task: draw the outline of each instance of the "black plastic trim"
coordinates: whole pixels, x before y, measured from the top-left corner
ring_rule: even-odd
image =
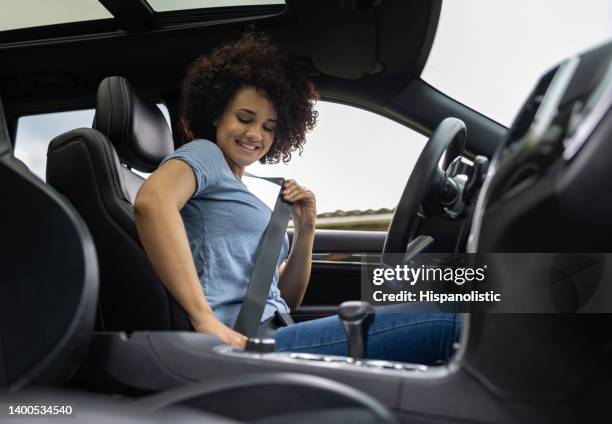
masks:
[[[162,27],[179,24],[240,18],[248,18],[279,15],[285,12],[287,5],[283,5],[240,6],[230,7],[205,8],[188,10],[157,12],[157,18]]]
[[[428,21],[427,28],[423,41],[422,48],[416,63],[414,72],[416,76],[420,76],[426,64],[432,48],[437,30],[442,6],[442,0],[431,0],[431,7]]]
[[[118,21],[122,28],[130,32],[138,32],[156,28],[158,26],[156,14],[145,0],[98,0]]]
[[[11,153],[12,149],[11,148],[11,139],[9,133],[8,127],[6,122],[4,109],[1,96],[0,97],[0,156],[1,156],[7,153]]]
[[[403,91],[392,100],[390,106],[398,110],[400,114],[408,116],[412,119],[434,128],[446,117],[455,117],[461,119],[470,130],[466,141],[466,148],[470,153],[484,155],[488,157],[492,157],[496,147],[500,143],[507,132],[506,127],[474,110],[458,102],[430,85],[421,79],[415,79],[408,84]],[[406,101],[409,97],[410,101]]]

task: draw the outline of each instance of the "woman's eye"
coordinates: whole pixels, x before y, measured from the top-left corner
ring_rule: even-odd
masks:
[[[264,130],[271,133],[274,132],[275,128],[273,127],[265,127],[264,125],[263,129],[264,127]]]
[[[252,120],[250,116],[242,114],[236,114],[236,118],[238,118],[238,120],[244,124],[247,124],[251,122]]]

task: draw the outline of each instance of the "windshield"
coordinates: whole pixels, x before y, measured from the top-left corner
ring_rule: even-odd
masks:
[[[544,71],[572,54],[591,47],[612,37],[612,0],[590,0],[586,2],[577,2],[553,0],[450,0],[443,2],[438,28],[429,58],[421,76],[424,81],[456,100],[503,124],[508,126],[538,79]]]

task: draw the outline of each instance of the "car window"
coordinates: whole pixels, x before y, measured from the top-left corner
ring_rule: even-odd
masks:
[[[312,190],[317,198],[317,228],[353,230],[386,230],[393,211],[417,159],[427,140],[425,136],[388,118],[358,108],[320,100],[317,105],[319,116],[318,124],[312,132],[308,133],[302,154],[294,153],[289,164],[263,165],[258,163],[249,167],[247,171],[258,176],[291,178]],[[15,143],[15,156],[24,162],[41,179],[45,180],[47,146],[51,139],[62,133],[78,127],[90,127],[93,120],[94,109],[24,116],[19,118]],[[278,186],[264,183],[260,180],[245,178],[245,182],[254,193],[272,208],[278,191]],[[169,115],[165,105],[159,104],[160,108],[169,122]],[[146,178],[148,174],[138,173]]]
[[[263,165],[257,162],[246,170],[254,175],[290,178],[312,190],[317,198],[317,228],[353,230],[386,230],[393,211],[417,159],[427,140],[425,136],[388,118],[358,108],[320,100],[317,105],[319,116],[318,124],[312,132],[307,135],[302,155],[294,153],[289,164]]]
[[[31,171],[45,181],[47,153],[47,148],[50,141],[58,135],[76,128],[91,127],[94,115],[94,109],[79,110],[22,116],[17,120],[17,129],[14,148],[14,155],[26,164]],[[170,120],[168,110],[164,104],[159,102],[158,106],[170,124]],[[134,171],[146,178],[149,174]]]

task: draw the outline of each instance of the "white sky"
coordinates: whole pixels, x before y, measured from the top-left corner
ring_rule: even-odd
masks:
[[[569,56],[612,38],[612,0],[445,0],[431,54],[422,75],[423,79],[441,91],[505,125],[509,125],[538,79],[545,71]]]
[[[327,102],[318,102],[319,121],[312,133],[308,134],[302,157],[294,154],[289,164],[265,165],[257,163],[249,167],[247,171],[260,176],[280,176],[293,179],[312,190],[317,197],[318,213],[338,210],[394,208],[413,167],[426,141],[425,137],[395,122],[364,110]]]
[[[548,68],[571,54],[612,37],[612,0],[584,0],[580,2],[569,0],[445,0],[438,31],[423,77],[426,81],[460,101],[508,126],[537,80]],[[290,165],[254,165],[248,170],[256,175],[292,178],[313,190],[317,196],[319,213],[337,210],[393,208],[425,142],[424,137],[394,122],[365,111],[341,105],[319,102],[320,119],[318,126],[307,138],[303,156],[294,155]],[[19,125],[15,154],[43,178],[47,144],[55,136],[70,129],[91,125],[93,110],[22,119]],[[37,3],[32,0],[22,0],[22,5]],[[4,25],[7,14],[0,21]]]

